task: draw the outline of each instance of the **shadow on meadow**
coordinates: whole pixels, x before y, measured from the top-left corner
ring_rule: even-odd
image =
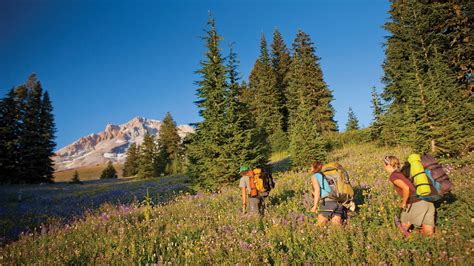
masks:
[[[51,184],[31,185],[10,185],[0,187],[0,243],[0,247],[11,241],[16,240],[21,233],[34,230],[43,224],[60,223],[68,223],[72,220],[81,218],[86,214],[97,210],[102,204],[109,203],[115,205],[127,205],[142,201],[148,192],[153,203],[163,203],[173,199],[179,194],[176,192],[188,192],[187,178],[182,176],[170,176],[143,180],[128,178],[83,181],[83,184],[70,184],[66,182],[59,182]]]
[[[271,205],[279,205],[287,202],[291,200],[296,196],[296,192],[295,190],[287,189],[285,190],[284,190],[280,193],[276,195],[271,197],[270,200]]]
[[[292,161],[291,163],[291,159],[288,157],[285,158],[271,163],[270,164],[271,168],[273,173],[279,173],[288,171],[291,167]]]

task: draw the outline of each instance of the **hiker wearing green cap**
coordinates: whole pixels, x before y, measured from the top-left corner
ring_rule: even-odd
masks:
[[[252,214],[256,214],[259,213],[261,203],[255,183],[254,173],[248,164],[245,164],[240,167],[239,171],[240,175],[239,189],[240,188],[242,192],[242,213],[246,213],[247,211]]]
[[[253,172],[249,165],[245,164],[240,167],[239,173],[241,177],[239,184],[239,188],[241,188],[242,206],[242,212],[245,213],[248,209],[249,213],[255,214],[259,212],[260,204],[260,200],[258,196],[258,192],[256,188]]]

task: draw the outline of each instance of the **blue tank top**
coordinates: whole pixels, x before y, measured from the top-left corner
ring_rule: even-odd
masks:
[[[331,190],[330,191],[330,186],[328,182],[323,176],[321,173],[317,173],[312,176],[318,181],[320,188],[320,197],[321,199],[327,197],[329,194]],[[323,183],[324,185],[324,190],[323,187]]]

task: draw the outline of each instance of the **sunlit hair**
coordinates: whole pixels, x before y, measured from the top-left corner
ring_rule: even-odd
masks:
[[[314,163],[313,161],[311,165],[312,167],[313,173],[317,173],[320,172],[323,166],[323,163],[319,161],[314,161]]]
[[[396,169],[400,169],[401,165],[400,166],[400,162],[398,158],[394,156],[385,156],[383,161],[385,165],[389,165]]]

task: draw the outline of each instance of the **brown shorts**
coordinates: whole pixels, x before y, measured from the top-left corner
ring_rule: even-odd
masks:
[[[401,213],[400,219],[402,223],[407,224],[412,224],[416,226],[426,225],[431,226],[435,226],[435,208],[433,203],[421,200],[421,201],[408,205],[406,209]]]

